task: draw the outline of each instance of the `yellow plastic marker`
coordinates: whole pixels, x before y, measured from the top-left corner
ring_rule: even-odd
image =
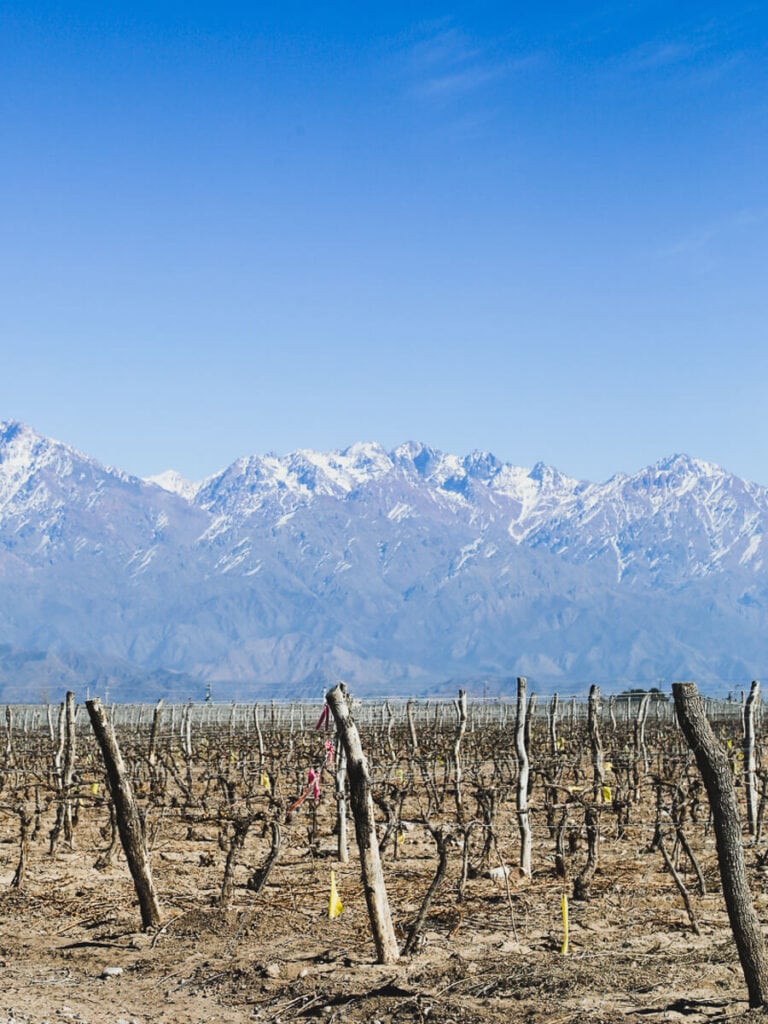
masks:
[[[99,783],[94,781],[91,785],[91,792],[94,796],[98,795],[99,791]]]
[[[609,803],[612,801],[611,787],[605,784],[602,788],[602,793],[604,802]]]
[[[261,784],[263,788],[267,790],[267,792],[271,794],[271,783],[268,775],[266,771],[261,772]]]
[[[332,920],[339,916],[342,912],[344,908],[336,887],[335,872],[331,869],[330,878],[330,891],[328,911],[328,917]]]
[[[568,955],[569,951],[569,923],[568,900],[567,894],[563,893],[561,897],[561,906],[563,933],[563,940],[561,948],[561,955]]]

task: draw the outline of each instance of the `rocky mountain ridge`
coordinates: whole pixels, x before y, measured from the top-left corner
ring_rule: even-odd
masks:
[[[482,681],[485,692],[522,673],[541,688],[656,684],[685,676],[714,687],[758,675],[768,653],[768,579],[763,542],[768,516],[768,489],[739,479],[713,464],[678,454],[632,475],[618,474],[602,484],[574,480],[541,463],[529,470],[504,463],[488,452],[459,457],[410,441],[389,452],[376,443],[358,443],[342,451],[244,457],[199,484],[170,473],[142,481],[13,422],[0,424],[0,682],[4,699],[23,699],[72,685],[124,699],[200,695],[208,682],[219,697],[318,692],[325,683],[343,677],[361,692],[428,692],[448,679]]]

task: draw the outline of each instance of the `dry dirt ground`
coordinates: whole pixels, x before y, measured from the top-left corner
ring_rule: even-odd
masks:
[[[248,869],[264,860],[266,840],[254,833],[245,845],[231,908],[216,907],[224,861],[213,826],[189,839],[181,822],[158,832],[151,855],[166,924],[155,934],[143,934],[126,862],[121,857],[106,871],[94,870],[95,852],[104,845],[95,814],[77,825],[75,849],[47,853],[47,832],[34,841],[24,890],[9,888],[19,854],[15,815],[2,812],[0,856],[0,1023],[175,1024],[312,1021],[365,1022],[522,1022],[721,1021],[762,1017],[748,1011],[745,987],[720,894],[712,836],[701,839],[699,854],[711,894],[693,899],[702,934],[694,936],[678,894],[658,852],[649,854],[647,830],[630,831],[623,840],[606,835],[590,901],[571,904],[571,952],[562,956],[561,881],[554,876],[547,830],[537,830],[532,881],[512,875],[509,888],[486,877],[470,879],[462,905],[456,903],[457,852],[431,909],[418,952],[394,966],[376,965],[353,842],[349,864],[337,863],[332,837],[316,850],[307,849],[302,819],[286,828],[280,859],[258,898],[244,887]],[[419,825],[405,833],[396,862],[387,854],[385,870],[396,927],[403,938],[435,870],[434,844]],[[344,911],[336,920],[327,919],[330,869],[335,869]],[[749,850],[758,914],[768,922],[768,900]],[[514,835],[500,841],[502,855],[515,860]],[[121,973],[102,978],[104,968],[121,968]]]

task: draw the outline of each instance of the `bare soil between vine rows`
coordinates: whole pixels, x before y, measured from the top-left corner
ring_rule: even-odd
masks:
[[[171,1024],[313,1021],[464,1024],[506,1022],[728,1021],[763,1017],[748,1010],[745,987],[720,894],[713,837],[703,838],[698,854],[711,892],[693,899],[702,934],[693,935],[678,894],[658,852],[648,853],[648,832],[630,826],[625,837],[605,836],[590,900],[570,903],[570,954],[562,956],[561,881],[555,876],[546,830],[538,830],[531,881],[512,873],[509,888],[486,877],[470,878],[463,903],[456,903],[457,853],[432,906],[418,952],[393,966],[376,965],[353,842],[349,864],[338,864],[331,840],[311,851],[302,840],[306,823],[300,817],[287,829],[282,853],[265,889],[256,897],[244,887],[248,871],[263,861],[268,842],[256,832],[248,838],[237,873],[234,902],[227,910],[216,907],[224,863],[214,827],[189,836],[181,822],[170,822],[152,848],[152,861],[166,923],[156,934],[142,934],[133,887],[122,856],[105,872],[93,868],[101,821],[94,812],[78,825],[75,849],[47,854],[47,834],[34,841],[24,890],[9,888],[19,853],[15,816],[3,814],[0,852],[0,1023]],[[396,926],[403,939],[435,871],[434,843],[419,825],[405,832],[395,861],[389,852],[383,864]],[[332,922],[327,915],[330,870],[334,868],[345,911]],[[748,849],[758,914],[768,922],[768,895]],[[503,855],[514,863],[514,836],[500,842]],[[123,972],[103,979],[104,968],[121,968]]]

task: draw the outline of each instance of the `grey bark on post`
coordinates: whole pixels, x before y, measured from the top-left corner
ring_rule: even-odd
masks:
[[[590,743],[593,772],[593,794],[595,802],[603,799],[604,774],[603,751],[599,727],[599,701],[600,697],[599,688],[593,684],[590,688],[588,703],[588,730]]]
[[[349,860],[347,829],[347,802],[346,795],[347,759],[345,747],[339,742],[339,738],[337,734],[336,751],[336,768],[335,779],[337,810],[337,856],[340,863],[346,864]]]
[[[255,704],[253,710],[253,715],[254,725],[256,730],[259,753],[259,764],[261,771],[263,769],[265,758],[265,751],[262,731],[261,729],[258,704]]]
[[[71,691],[66,693],[65,706],[65,743],[63,773],[64,803],[63,826],[65,839],[72,848],[74,844],[72,802],[72,791],[76,754],[75,701],[75,695]]]
[[[537,694],[532,692],[529,696],[526,717],[524,738],[526,751],[530,752],[532,748],[532,731],[537,703]]]
[[[385,701],[384,710],[386,717],[386,738],[387,744],[391,758],[396,762],[397,755],[393,741],[392,734],[395,716],[390,706],[388,701]]]
[[[462,792],[462,784],[463,772],[461,758],[461,744],[467,727],[467,696],[465,690],[460,689],[458,699],[453,702],[457,713],[457,727],[454,742],[453,754],[454,758],[455,801],[457,813],[457,819],[460,825],[464,823]]]
[[[549,729],[551,754],[556,755],[558,751],[557,727],[559,700],[558,694],[555,692],[552,696],[549,713]]]
[[[12,712],[10,706],[6,706],[5,712],[6,726],[6,758],[9,765],[13,766],[14,762],[13,749],[13,721]]]
[[[748,830],[751,836],[755,837],[757,830],[758,802],[758,791],[756,771],[755,712],[759,697],[760,686],[759,681],[754,680],[751,685],[750,692],[744,706],[743,739],[743,747]]]
[[[61,703],[58,724],[58,745],[54,757],[54,775],[59,797],[55,822],[50,834],[49,853],[53,854],[62,831],[65,840],[73,849],[73,820],[71,791],[73,783],[76,748],[75,712],[74,693],[70,691],[66,695],[65,702]]]
[[[185,707],[182,718],[181,731],[181,741],[183,753],[186,759],[192,759],[193,753],[191,735],[191,713],[193,705],[190,701]]]
[[[143,929],[158,927],[161,922],[161,913],[153,881],[143,824],[112,724],[98,699],[85,701],[94,732],[102,753],[106,769],[109,788],[116,814],[119,834],[133,880],[139,903]]]
[[[161,714],[164,702],[161,697],[154,708],[149,741],[148,754],[148,762],[150,766],[154,766],[156,759],[156,750]]]
[[[351,803],[361,864],[361,873],[371,927],[379,964],[395,963],[400,956],[392,921],[378,847],[368,765],[356,726],[350,712],[343,684],[339,684],[327,693],[326,699],[333,715],[346,756]]]
[[[755,1008],[768,1004],[768,958],[759,920],[756,914],[748,881],[735,788],[727,755],[716,739],[706,716],[703,703],[694,682],[673,683],[672,688],[678,720],[684,735],[695,756],[709,798],[716,838],[719,867],[728,914],[747,986],[750,1006]]]
[[[641,699],[635,723],[634,735],[635,739],[635,749],[637,757],[642,757],[644,774],[647,774],[649,767],[649,763],[645,739],[645,728],[648,714],[648,710],[651,697],[650,693],[645,693]]]
[[[612,733],[615,735],[617,728],[617,722],[615,712],[615,695],[611,695],[609,698],[609,717],[610,715]]]
[[[528,806],[529,760],[525,742],[526,732],[526,695],[527,681],[525,677],[517,677],[517,692],[515,746],[518,763],[518,773],[516,799],[518,824],[520,837],[520,866],[527,876],[531,876],[531,835]]]
[[[419,752],[419,747],[417,734],[413,714],[413,709],[414,701],[409,699],[406,706],[406,712],[411,748],[411,755],[412,759],[418,756]]]

